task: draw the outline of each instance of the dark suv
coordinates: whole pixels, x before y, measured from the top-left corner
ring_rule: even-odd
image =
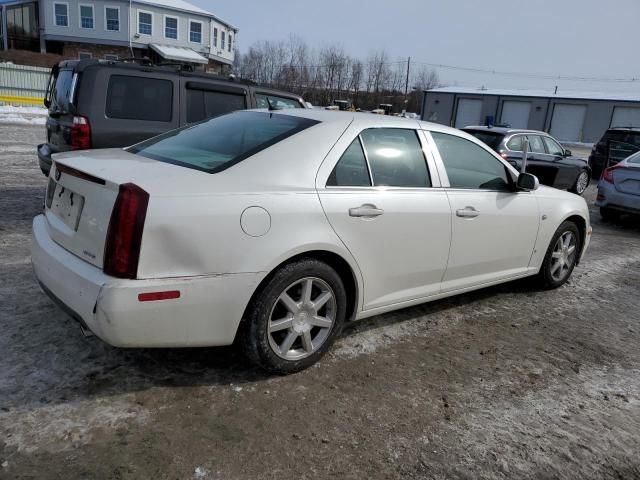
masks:
[[[541,184],[571,191],[580,195],[584,192],[589,184],[591,176],[591,170],[586,160],[572,155],[571,151],[561,146],[558,141],[546,133],[542,131],[514,129],[507,127],[468,126],[462,130],[481,140],[520,171],[522,163],[524,138],[529,141],[529,150],[526,171],[538,177]]]
[[[589,164],[592,169],[594,178],[599,178],[606,167],[616,164],[636,152],[640,150],[640,128],[636,127],[617,127],[608,129],[600,140],[593,147],[592,152],[589,157]]]
[[[38,156],[41,170],[47,176],[51,166],[51,155],[63,151],[96,148],[125,147],[181,126],[235,110],[254,108],[306,108],[303,99],[297,95],[243,83],[205,73],[185,71],[181,67],[89,59],[63,61],[52,68],[45,96],[45,104],[50,112],[46,123],[47,143],[38,146]]]

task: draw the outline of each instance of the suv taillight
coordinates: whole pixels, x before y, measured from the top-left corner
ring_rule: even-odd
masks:
[[[105,248],[103,269],[105,274],[116,277],[134,279],[136,278],[142,237],[149,197],[147,192],[135,184],[129,183],[120,185],[119,192],[111,216],[108,228]]]
[[[602,180],[608,183],[614,184],[615,183],[613,175],[613,171],[617,169],[623,168],[623,166],[619,165],[615,165],[605,169],[602,174]]]
[[[76,150],[91,149],[91,129],[89,121],[86,117],[80,116],[74,116],[72,125],[70,142],[72,150]]]

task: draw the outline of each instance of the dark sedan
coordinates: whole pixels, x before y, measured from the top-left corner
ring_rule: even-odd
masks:
[[[555,139],[544,132],[503,127],[470,126],[462,129],[485,143],[520,171],[523,155],[523,146],[525,138],[529,140],[529,150],[526,171],[537,176],[540,183],[557,188],[569,190],[580,195],[584,192],[589,184],[591,176],[591,169],[586,160],[572,156],[571,151],[563,148]]]

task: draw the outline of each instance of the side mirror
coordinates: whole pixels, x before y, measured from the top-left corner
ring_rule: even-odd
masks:
[[[517,180],[517,189],[525,191],[533,191],[538,189],[539,185],[539,181],[536,176],[528,173],[520,173]]]
[[[568,157],[573,155],[572,154],[571,150],[567,149],[565,149],[564,152],[564,157]]]

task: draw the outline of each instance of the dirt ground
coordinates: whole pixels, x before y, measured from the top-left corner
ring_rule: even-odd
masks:
[[[181,350],[123,350],[110,347],[95,338],[83,339],[76,324],[59,311],[37,287],[29,261],[30,221],[41,210],[45,181],[37,167],[34,145],[43,139],[43,127],[0,126],[0,478],[180,479],[363,478],[504,479],[640,479],[640,221],[629,218],[616,225],[602,223],[592,208],[594,233],[590,251],[567,285],[555,291],[537,291],[527,282],[516,282],[366,320],[348,329],[328,356],[312,369],[287,377],[271,377],[251,366],[232,348]],[[591,186],[586,197],[592,205],[596,190]]]

